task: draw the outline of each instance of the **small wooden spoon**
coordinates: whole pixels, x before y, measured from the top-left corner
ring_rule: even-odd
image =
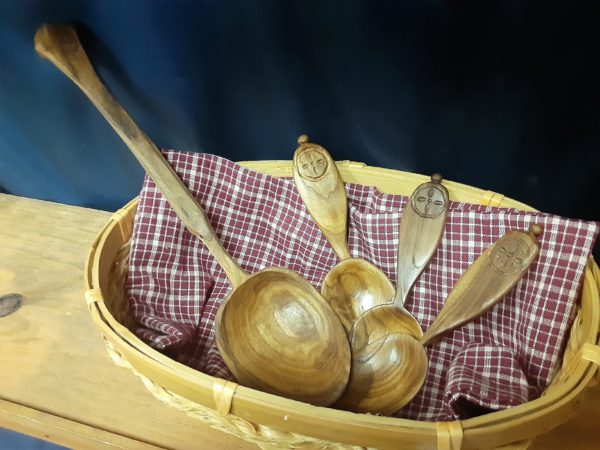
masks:
[[[447,298],[439,314],[423,336],[416,338],[407,333],[389,333],[365,344],[353,341],[351,345],[353,354],[351,376],[347,389],[335,407],[360,412],[380,413],[389,416],[407,404],[422,387],[428,371],[428,361],[425,347],[437,341],[453,330],[478,317],[491,308],[510,292],[521,278],[539,253],[539,244],[536,238],[543,232],[539,225],[532,225],[527,232],[511,230],[479,256],[459,280]]]
[[[397,261],[397,280],[395,296],[393,303],[376,307],[357,318],[352,331],[352,341],[361,348],[371,342],[391,333],[404,332],[408,333],[415,337],[420,337],[423,333],[420,325],[417,321],[404,307],[404,303],[413,285],[426,266],[437,249],[443,233],[447,215],[449,197],[448,192],[441,182],[443,178],[438,174],[433,174],[430,182],[424,183],[417,187],[411,196],[403,212],[399,229],[399,239]]]
[[[342,178],[329,152],[321,146],[309,142],[305,134],[298,138],[299,146],[294,155],[293,162],[293,171],[295,183],[300,195],[312,217],[333,248],[340,261],[337,265],[332,268],[323,281],[321,292],[337,314],[346,331],[349,335],[354,322],[359,315],[374,306],[390,302],[394,294],[394,287],[386,275],[377,267],[368,261],[351,257],[347,243],[347,199]]]
[[[217,345],[226,364],[241,384],[286,397],[319,405],[328,405],[336,401],[342,393],[348,381],[350,366],[350,352],[347,337],[334,312],[311,284],[292,271],[282,268],[269,268],[251,275],[242,270],[223,247],[202,208],[160,152],[112,96],[97,76],[73,28],[67,25],[43,25],[35,35],[35,47],[38,53],[52,62],[82,90],[124,141],[146,171],[150,175],[188,230],[201,239],[224,270],[234,288],[219,309],[215,323]]]

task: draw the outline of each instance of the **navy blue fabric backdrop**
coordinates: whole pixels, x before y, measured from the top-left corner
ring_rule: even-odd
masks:
[[[600,138],[600,97],[598,55],[600,4],[596,2],[407,2],[211,1],[87,0],[3,0],[0,4],[0,185],[8,193],[114,210],[138,193],[143,173],[118,138],[79,91],[49,63],[38,58],[31,43],[37,26],[46,21],[78,21],[91,57],[108,86],[159,146],[192,151],[205,151],[236,159],[290,159],[297,135],[305,131],[338,159],[353,159],[380,166],[425,173],[441,171],[446,178],[501,192],[545,211],[581,218],[600,219],[600,204],[595,197]]]
[[[104,81],[159,147],[215,153],[233,159],[290,159],[298,135],[303,132],[329,149],[336,159],[353,159],[379,166],[424,173],[441,171],[446,178],[503,193],[545,211],[583,219],[600,219],[596,174],[600,157],[600,67],[597,63],[600,32],[600,2],[497,2],[265,1],[53,0],[1,0],[0,5],[0,187],[7,193],[113,210],[138,194],[143,174],[134,159],[86,98],[52,65],[36,56],[31,39],[42,22],[73,21],[79,24],[83,41]]]

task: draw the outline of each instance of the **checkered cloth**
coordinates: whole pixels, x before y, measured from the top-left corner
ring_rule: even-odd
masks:
[[[430,367],[424,387],[411,403],[398,412],[397,416],[420,420],[447,420],[466,417],[519,404],[538,396],[549,383],[559,360],[573,316],[583,270],[598,232],[598,224],[543,214],[452,202],[441,245],[415,286],[405,305],[425,329],[431,324],[458,278],[484,250],[510,229],[526,230],[531,222],[544,226],[540,255],[513,291],[491,311],[428,348]],[[146,177],[141,194],[132,235],[127,293],[137,325],[134,331],[143,340],[179,362],[211,375],[229,379],[233,378],[219,355],[214,339],[213,321],[220,304],[231,289],[224,273],[200,241],[186,230],[150,179]],[[292,181],[259,174],[220,157],[204,154],[191,154],[169,151],[165,155],[205,209],[225,248],[244,269],[251,273],[270,266],[286,267],[299,273],[318,289],[327,273],[338,261],[330,246],[307,212]],[[383,194],[372,187],[346,184],[349,203],[349,245],[352,256],[369,260],[382,269],[391,280],[395,280],[399,221],[408,197]]]

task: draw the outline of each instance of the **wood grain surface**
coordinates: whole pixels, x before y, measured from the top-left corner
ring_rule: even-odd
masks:
[[[253,449],[258,447],[216,431],[155,399],[131,371],[116,366],[108,356],[101,336],[89,317],[83,294],[83,275],[84,259],[96,236],[110,217],[110,213],[0,194],[0,289],[4,292],[18,292],[24,296],[22,307],[12,315],[0,319],[1,374],[0,381],[0,426],[29,434],[64,445],[77,448],[174,448]]]
[[[259,447],[213,429],[160,402],[147,391],[140,380],[129,370],[115,366],[105,350],[102,338],[89,317],[83,296],[83,267],[86,254],[97,234],[108,220],[110,213],[0,194],[0,289],[4,292],[18,292],[24,295],[23,305],[17,312],[0,320],[0,344],[2,352],[2,376],[0,380],[0,426],[73,448],[116,449],[146,448],[236,450],[251,450]],[[530,448],[534,450],[585,450],[598,448],[600,416],[600,385],[587,390],[582,400],[580,410],[564,424],[537,438]]]
[[[402,214],[399,230],[399,240],[397,256],[398,263],[396,293],[394,302],[397,307],[402,307],[411,289],[437,250],[443,235],[448,211],[449,194],[442,182],[442,176],[438,174],[433,174],[430,181],[419,186],[412,194]]]
[[[420,339],[421,343],[425,346],[435,342],[451,331],[478,317],[493,307],[507,295],[521,279],[531,264],[538,257],[540,244],[537,239],[543,232],[542,226],[532,224],[527,232],[519,230],[510,230],[482,253],[476,259],[461,276],[446,299],[442,308],[433,322]]]
[[[400,333],[407,332],[415,337],[422,337],[423,331],[420,324],[403,306],[412,287],[435,253],[443,236],[448,209],[449,194],[445,186],[441,183],[443,177],[439,174],[434,174],[429,181],[418,186],[412,193],[402,213],[399,229],[397,256],[397,275],[395,295],[392,303],[374,308],[357,318],[351,333],[351,346],[353,351],[390,333]]]

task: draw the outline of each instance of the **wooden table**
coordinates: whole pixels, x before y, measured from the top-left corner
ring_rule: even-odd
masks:
[[[154,448],[191,449],[257,449],[254,445],[214,430],[155,399],[133,373],[114,364],[109,358],[99,333],[89,318],[83,295],[83,267],[86,254],[94,238],[110,217],[111,213],[0,194],[0,294],[18,292],[24,296],[23,306],[11,315],[0,319],[0,426],[73,448],[147,449]],[[535,440],[533,450],[600,448],[600,387],[587,390],[580,411],[565,424]]]

